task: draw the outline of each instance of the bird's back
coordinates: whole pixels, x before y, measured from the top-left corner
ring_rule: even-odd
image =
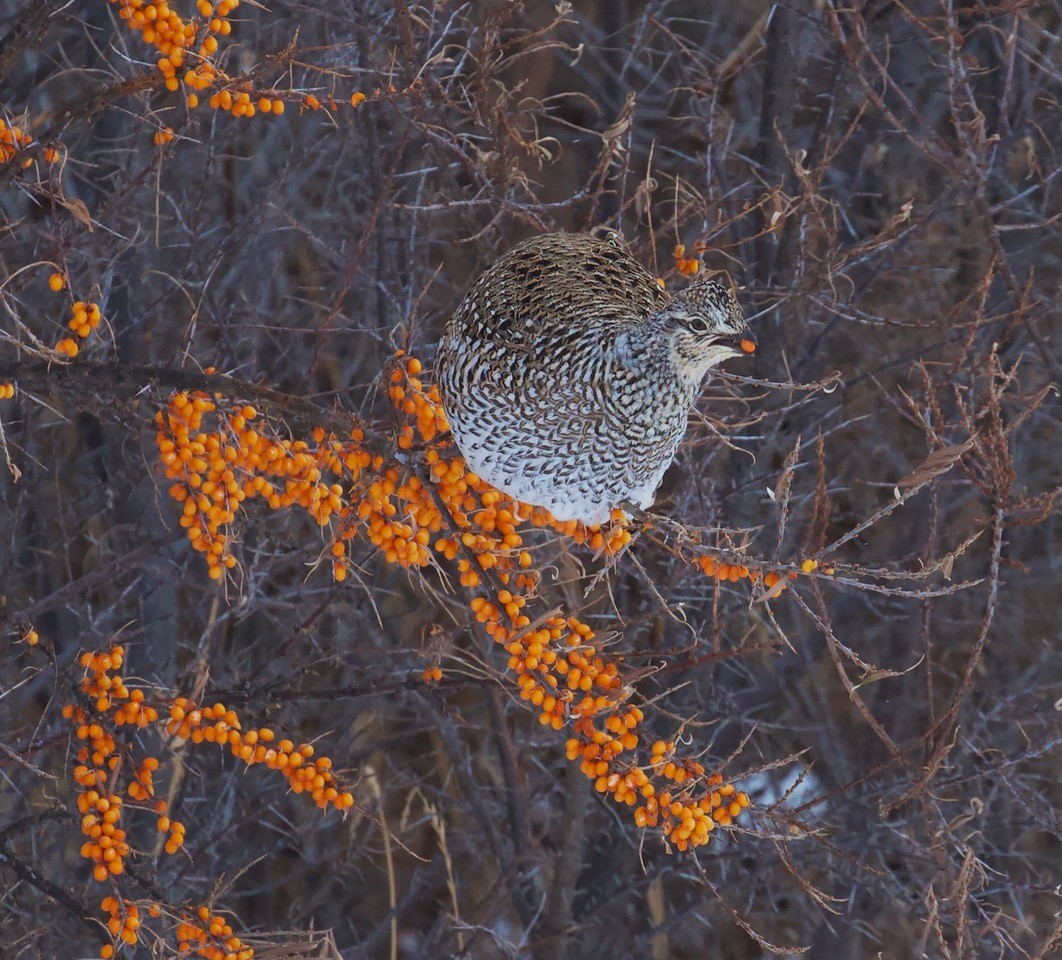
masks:
[[[554,342],[580,339],[588,334],[628,326],[656,312],[668,299],[650,274],[624,249],[619,238],[560,233],[536,236],[517,245],[482,274],[449,324],[446,337],[488,341],[518,351],[547,347]]]

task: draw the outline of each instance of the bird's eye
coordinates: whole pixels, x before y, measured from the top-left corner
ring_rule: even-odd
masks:
[[[708,322],[704,318],[696,316],[687,317],[687,326],[692,332],[700,334],[707,333],[709,330]]]

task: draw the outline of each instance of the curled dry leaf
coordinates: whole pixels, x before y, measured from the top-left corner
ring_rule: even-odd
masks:
[[[951,469],[954,465],[973,445],[972,439],[962,444],[956,444],[944,446],[933,452],[911,473],[896,483],[898,489],[905,489],[921,486]]]

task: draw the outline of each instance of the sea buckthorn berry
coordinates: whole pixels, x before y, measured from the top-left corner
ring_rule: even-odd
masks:
[[[66,287],[66,281],[62,274],[55,272],[50,275],[48,279],[49,288],[54,292],[60,292]]]
[[[424,446],[425,479],[365,447],[365,434],[358,426],[342,437],[317,427],[306,440],[293,440],[253,408],[223,405],[204,396],[176,393],[156,418],[158,451],[175,501],[180,504],[180,522],[196,550],[204,554],[210,576],[218,578],[235,559],[228,549],[231,526],[243,500],[259,497],[272,509],[299,508],[328,530],[334,579],[347,576],[347,540],[361,532],[388,563],[419,568],[440,560],[455,564],[460,584],[473,591],[480,586],[482,570],[501,583],[486,596],[470,597],[469,614],[506,653],[522,699],[534,706],[540,724],[559,730],[570,727],[565,753],[602,792],[632,809],[642,800],[644,826],[661,826],[690,846],[706,842],[711,818],[696,819],[705,783],[703,766],[673,757],[674,745],[662,740],[651,749],[651,765],[644,771],[635,765],[644,712],[614,699],[623,684],[617,664],[604,654],[591,626],[575,618],[551,617],[534,629],[527,608],[538,582],[531,551],[525,550],[521,527],[545,527],[610,555],[623,549],[632,539],[622,512],[615,513],[607,526],[587,528],[512,501],[477,477],[450,448],[437,442],[449,432],[436,387],[422,380],[419,360],[399,354],[386,373],[387,389],[401,421],[394,441],[402,449]],[[274,734],[266,729],[241,733],[227,712],[174,701],[167,730],[186,740],[224,744],[246,764],[264,764],[288,777],[294,792],[308,792],[318,805],[348,809],[354,798],[335,786],[330,766],[282,738],[273,748]],[[699,560],[704,574],[733,581],[759,575],[744,565]],[[225,94],[217,103],[251,106],[248,93]],[[425,682],[437,682],[442,670],[434,666],[421,673]],[[303,103],[312,110],[321,106],[312,94]],[[660,822],[661,812],[680,821]],[[662,779],[674,793],[659,789]]]

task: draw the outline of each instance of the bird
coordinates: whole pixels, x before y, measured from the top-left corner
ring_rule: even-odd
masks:
[[[709,370],[723,361],[754,351],[756,344],[731,286],[705,273],[671,296],[629,252],[618,232],[546,233],[524,240],[494,262],[476,280],[443,329],[435,360],[436,383],[453,438],[470,471],[519,502],[547,509],[556,520],[601,525],[628,506],[648,509],[686,431],[689,411]]]

